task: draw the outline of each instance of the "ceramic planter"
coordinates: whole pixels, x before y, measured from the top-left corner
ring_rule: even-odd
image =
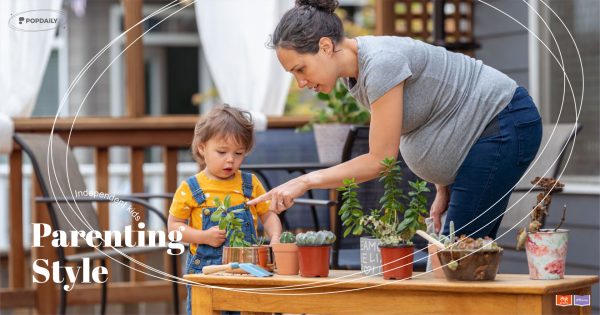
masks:
[[[564,275],[567,250],[568,234],[568,230],[560,229],[555,232],[553,229],[543,229],[539,232],[533,233],[528,233],[525,246],[526,250],[530,279],[539,280],[563,279]]]
[[[299,269],[301,277],[328,277],[331,245],[304,245],[298,246],[299,254]]]
[[[379,247],[380,243],[380,240],[372,237],[360,237],[360,250],[361,270],[363,274],[368,275],[374,275],[381,274],[381,256]]]
[[[222,254],[222,263],[226,264],[234,262],[237,263],[246,263],[259,264],[259,247],[232,247],[224,246]],[[234,269],[231,273],[248,273],[239,269]]]
[[[342,153],[351,125],[347,124],[316,124],[313,126],[314,130],[315,140],[317,148],[317,151],[320,163],[338,163],[341,161]]]
[[[271,246],[267,245],[262,245],[258,247],[259,261],[259,266],[268,271],[273,271],[273,254],[271,248]]]
[[[435,278],[439,278],[441,279],[445,278],[445,276],[442,268],[441,267],[440,261],[438,256],[437,253],[440,249],[439,247],[433,244],[429,243],[428,246],[428,253],[430,261],[432,272]]]
[[[446,250],[440,250],[437,254],[445,276],[447,280],[456,281],[489,281],[494,280],[498,270],[500,260],[503,250],[496,250],[492,251],[488,250]],[[452,260],[456,261],[456,268],[452,268],[448,265]]]
[[[274,253],[276,266],[278,274],[283,275],[297,275],[299,270],[298,247],[295,243],[282,243],[278,244],[271,244]]]
[[[412,276],[413,264],[414,246],[407,245],[388,247],[380,245],[381,259],[382,262],[383,278],[387,280],[395,279],[393,280],[410,279]]]

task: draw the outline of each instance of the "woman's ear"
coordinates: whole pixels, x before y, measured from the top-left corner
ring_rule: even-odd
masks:
[[[334,46],[332,41],[331,38],[327,37],[321,37],[319,41],[319,48],[320,52],[322,52],[327,55],[330,55],[333,51]]]

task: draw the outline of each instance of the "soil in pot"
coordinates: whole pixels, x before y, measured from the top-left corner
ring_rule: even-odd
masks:
[[[383,274],[383,278],[387,280],[393,280],[409,279],[412,277],[413,265],[414,246],[410,245],[403,246],[387,247],[380,246]]]
[[[322,245],[314,246],[306,245],[304,246],[298,246],[299,252],[299,269],[301,277],[328,277],[329,270],[330,254],[331,245]]]

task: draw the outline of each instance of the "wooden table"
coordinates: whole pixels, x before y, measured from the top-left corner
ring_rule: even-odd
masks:
[[[334,314],[515,314],[591,314],[591,307],[568,306],[564,307],[555,306],[555,294],[590,295],[592,285],[598,282],[598,276],[567,276],[562,280],[529,280],[527,275],[498,274],[495,281],[487,282],[451,282],[441,279],[436,279],[430,274],[414,273],[413,279],[404,281],[391,281],[376,277],[362,278],[353,271],[337,271],[330,271],[330,278],[304,278],[297,276],[275,276],[267,278],[258,278],[245,275],[234,276],[225,274],[209,275],[185,275],[186,279],[202,284],[237,289],[262,288],[262,291],[234,291],[198,285],[192,287],[192,314],[220,314],[214,310],[242,310],[252,312],[268,312]],[[296,286],[291,290],[275,290],[271,288],[284,286]],[[311,288],[300,288],[309,284]]]

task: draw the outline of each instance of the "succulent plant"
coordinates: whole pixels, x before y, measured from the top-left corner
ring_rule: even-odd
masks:
[[[296,236],[292,233],[288,231],[284,232],[283,232],[280,237],[280,243],[295,243],[296,241]]]
[[[304,233],[299,233],[296,237],[296,241],[297,245],[331,245],[336,240],[336,236],[330,231],[324,231],[326,230],[317,232],[311,231]]]

